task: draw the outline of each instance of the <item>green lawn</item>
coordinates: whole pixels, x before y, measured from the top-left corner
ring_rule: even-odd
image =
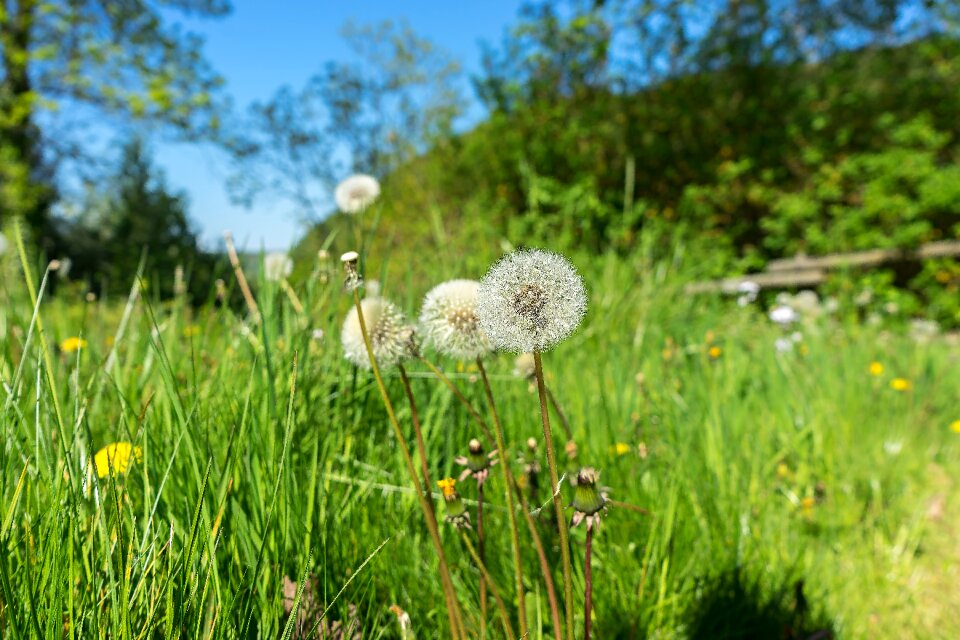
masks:
[[[340,353],[339,328],[352,300],[341,291],[339,264],[297,265],[315,272],[296,291],[302,314],[287,293],[269,282],[256,292],[263,323],[246,323],[240,310],[154,301],[149,288],[129,304],[120,299],[89,302],[65,287],[35,311],[18,258],[7,252],[0,289],[0,354],[2,441],[0,448],[0,636],[12,638],[279,637],[288,626],[283,594],[299,592],[310,624],[328,607],[327,620],[315,628],[354,623],[363,638],[401,638],[393,604],[408,612],[417,638],[445,638],[449,632],[435,554],[373,377],[349,364]],[[731,300],[684,296],[681,277],[668,265],[605,257],[578,262],[590,293],[590,309],[578,333],[543,358],[548,382],[570,422],[579,451],[577,463],[597,467],[612,498],[650,511],[611,507],[593,544],[595,638],[901,638],[960,638],[956,590],[960,551],[956,543],[960,425],[960,347],[942,336],[918,343],[896,322],[871,328],[854,320],[851,308],[802,321],[793,351],[778,354],[773,344],[782,333],[757,306],[738,308]],[[454,459],[479,432],[466,411],[424,365],[409,363],[433,480],[460,474]],[[513,356],[504,353],[487,362],[517,476],[527,437],[542,439],[537,395],[528,381],[513,375]],[[516,592],[502,476],[495,466],[485,493],[486,561],[516,625]],[[468,629],[479,629],[478,576],[458,534],[441,520],[441,533]],[[539,565],[525,528],[520,527],[531,638],[553,637]],[[400,264],[385,265],[370,255],[371,269],[389,274],[384,291],[415,317],[419,298],[433,283],[407,282]],[[88,474],[92,453],[113,442],[130,442],[143,453],[121,474]],[[539,528],[560,590],[560,565],[545,463],[541,457]],[[481,413],[488,415],[482,388],[469,364],[439,361]],[[571,533],[578,638],[582,630],[584,527]],[[411,416],[399,378],[388,370],[385,380],[412,448]],[[79,335],[86,343],[79,351],[63,352],[58,343]],[[477,491],[469,479],[458,486],[472,511]],[[487,636],[503,637],[492,602]],[[436,281],[483,273],[436,272]],[[891,388],[894,377],[909,381],[905,391]]]

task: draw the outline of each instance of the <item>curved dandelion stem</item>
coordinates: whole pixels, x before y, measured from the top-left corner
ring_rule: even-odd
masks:
[[[411,412],[411,418],[414,428],[417,447],[419,456],[421,460],[421,469],[423,476],[425,492],[429,495],[431,484],[428,468],[427,457],[420,421],[415,401],[409,379],[402,364],[398,364],[398,368],[400,375],[408,400]],[[432,511],[433,507],[432,501],[428,500]]]
[[[498,454],[505,481],[506,500],[514,554],[515,575],[519,610],[518,618],[521,636],[525,635],[527,631],[525,597],[523,581],[522,558],[519,535],[511,487],[515,483],[507,456],[502,427],[487,374],[481,359],[477,357],[476,362],[481,376],[494,424]]]
[[[534,351],[535,372],[541,409],[541,416],[551,482],[551,486],[555,488],[552,497],[555,509],[560,539],[564,585],[564,597],[566,613],[566,628],[568,640],[574,640],[573,617],[573,606],[572,573],[567,527],[564,515],[552,435],[550,424],[540,351]]]
[[[486,422],[455,384],[439,369],[422,355],[419,355],[420,359],[430,371],[448,387],[454,395],[465,407],[482,430],[489,444],[495,444],[496,440],[492,434]]]
[[[474,546],[467,535],[465,530],[461,529],[461,536],[463,541],[481,574],[486,581],[497,605],[504,629],[505,637],[510,638],[516,638],[506,608],[499,591],[496,587],[485,565],[480,558]],[[525,633],[520,636],[525,636]]]
[[[464,636],[462,616],[451,579],[447,562],[440,538],[436,519],[432,508],[428,502],[418,478],[414,464],[381,375],[373,350],[372,343],[365,322],[359,292],[354,288],[353,297],[361,331],[368,354],[374,376],[391,424],[393,428],[428,527],[429,533],[439,559],[439,571],[444,590],[452,638],[460,638]]]

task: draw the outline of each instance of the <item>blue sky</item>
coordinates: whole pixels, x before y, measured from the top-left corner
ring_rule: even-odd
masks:
[[[360,24],[405,19],[419,35],[427,37],[460,59],[468,73],[479,69],[481,42],[498,43],[505,29],[514,21],[520,0],[400,1],[379,0],[362,2],[292,0],[236,0],[233,14],[219,21],[191,21],[187,26],[206,38],[205,52],[212,65],[226,79],[226,89],[240,111],[252,102],[266,99],[284,83],[298,88],[328,60],[349,60],[351,54],[338,33],[348,20]],[[169,186],[183,190],[189,195],[191,212],[206,246],[216,246],[228,228],[246,249],[284,249],[296,240],[302,231],[297,222],[280,204],[257,204],[252,210],[231,204],[224,185],[230,169],[224,156],[209,145],[163,143],[156,146],[157,161],[166,173]]]

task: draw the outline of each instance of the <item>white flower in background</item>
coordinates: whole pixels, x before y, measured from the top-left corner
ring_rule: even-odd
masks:
[[[413,331],[403,313],[392,303],[380,297],[369,297],[363,299],[361,303],[365,324],[370,338],[374,355],[380,368],[396,365],[402,359],[410,355],[413,336]],[[357,310],[354,306],[346,316],[341,333],[341,340],[346,358],[360,368],[370,369],[371,365],[361,329]]]
[[[813,290],[802,290],[793,296],[789,305],[795,309],[800,314],[804,316],[814,317],[819,316],[822,312],[819,295]]]
[[[868,287],[863,290],[856,295],[854,299],[854,304],[859,307],[864,307],[868,305],[872,302],[873,298],[873,290]]]
[[[909,334],[912,339],[918,342],[926,342],[936,337],[940,333],[940,328],[937,322],[925,319],[912,319],[909,324]]]
[[[902,450],[903,445],[902,441],[895,440],[891,441],[884,441],[883,448],[886,453],[891,456],[895,456],[899,454]]]
[[[371,176],[363,174],[355,174],[340,182],[335,189],[334,196],[338,208],[343,212],[353,214],[361,212],[376,200],[380,194],[380,183]]]
[[[316,341],[321,341],[324,339],[325,333],[322,328],[314,328],[311,333],[311,338]]]
[[[568,261],[558,254],[536,249],[523,250],[507,255],[495,264],[482,279],[478,290],[477,307],[480,327],[496,348],[520,353],[548,350],[570,335],[579,325],[587,309],[587,296],[582,278]]]
[[[883,311],[889,315],[895,315],[899,313],[899,305],[896,303],[891,301],[887,302],[883,305]]]
[[[799,343],[802,342],[803,338],[803,334],[799,331],[795,331],[790,335],[790,339],[795,343]]]
[[[781,337],[776,339],[774,344],[775,350],[779,353],[787,353],[792,351],[794,347],[794,342],[790,339]]]
[[[515,360],[513,374],[518,377],[526,379],[533,379],[535,376],[535,362],[533,354],[529,353],[521,353]]]
[[[366,297],[378,297],[381,292],[381,283],[377,280],[373,279],[365,282],[364,289]]]
[[[441,283],[429,291],[425,296],[420,315],[420,322],[425,340],[436,348],[439,352],[452,357],[466,360],[481,357],[493,350],[490,341],[479,327],[477,316],[477,294],[480,283],[473,280],[458,279]]]
[[[755,282],[747,280],[740,283],[737,287],[738,296],[737,301],[738,306],[744,307],[756,301],[761,287]]]
[[[274,252],[267,254],[264,258],[264,277],[268,280],[274,282],[278,282],[289,276],[293,270],[293,262],[285,252]]]
[[[799,316],[795,310],[792,307],[782,304],[770,309],[769,316],[771,321],[784,328],[788,327],[799,320]]]

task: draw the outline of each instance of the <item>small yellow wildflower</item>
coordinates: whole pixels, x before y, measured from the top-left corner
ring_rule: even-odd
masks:
[[[809,351],[809,347],[805,344],[801,344],[799,347],[799,351],[800,355],[804,356],[808,355]]]
[[[457,481],[453,478],[446,478],[438,481],[438,485],[441,489],[444,497],[449,497],[453,496],[456,492],[455,487]]]
[[[904,378],[893,378],[890,383],[890,387],[894,390],[899,392],[903,392],[912,389],[912,383],[908,380]]]
[[[877,361],[874,361],[869,364],[869,372],[871,376],[877,377],[882,375],[884,371],[884,367],[883,364]]]
[[[785,463],[778,463],[776,470],[777,475],[782,479],[785,479],[789,477],[791,472],[789,466]]]
[[[619,442],[614,445],[614,452],[620,456],[628,454],[631,450],[631,447],[627,443]]]
[[[952,431],[956,433],[960,433],[960,420],[954,420],[950,425],[951,432]]]
[[[672,360],[674,354],[673,350],[669,348],[665,348],[662,352],[662,357],[664,361],[668,361]]]
[[[807,496],[802,499],[800,503],[801,508],[804,514],[808,516],[812,514],[816,502],[815,498],[811,496]]]
[[[62,352],[67,353],[72,353],[81,349],[85,349],[87,345],[87,341],[78,337],[71,337],[62,341],[59,346]]]
[[[711,346],[708,351],[708,354],[711,359],[718,359],[722,354],[722,349],[718,346]]]
[[[101,449],[94,455],[93,462],[98,478],[104,478],[111,474],[115,476],[126,472],[131,463],[131,458],[137,462],[142,462],[142,448],[133,446],[128,442],[116,442],[108,445]]]
[[[197,325],[187,325],[183,330],[183,335],[185,338],[189,338],[197,336],[200,334],[200,327]]]

